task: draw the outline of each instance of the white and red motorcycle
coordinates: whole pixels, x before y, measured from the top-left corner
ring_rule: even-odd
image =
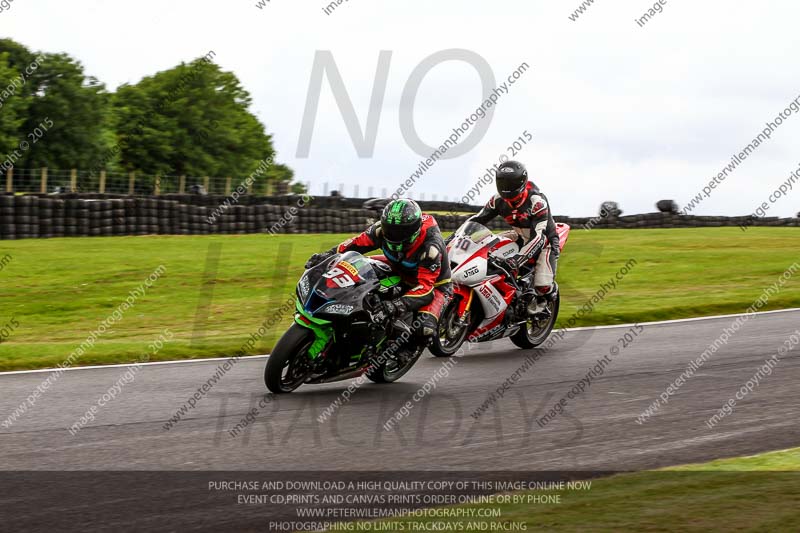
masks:
[[[532,285],[533,269],[518,280],[495,259],[512,257],[520,251],[515,241],[493,233],[490,229],[476,222],[467,222],[457,230],[447,249],[451,264],[454,294],[442,312],[439,323],[439,333],[435,335],[430,349],[433,354],[440,357],[448,357],[456,353],[465,340],[473,342],[484,342],[507,337],[519,348],[533,348],[542,344],[550,334],[556,322],[560,301],[560,295],[557,289],[547,305],[547,310],[534,318],[528,316],[527,307],[534,295]],[[557,223],[560,249],[566,244],[571,226]]]

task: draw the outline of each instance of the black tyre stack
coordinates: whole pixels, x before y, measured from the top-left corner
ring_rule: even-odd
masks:
[[[171,215],[169,203],[160,199],[155,200],[156,218],[157,229],[156,233],[161,235],[169,233],[169,227],[171,219]]]
[[[126,207],[125,202],[127,201],[120,199],[114,199],[110,201],[111,203],[111,235],[118,236],[125,235],[127,231]]]
[[[0,195],[0,239],[9,240],[16,239],[16,228],[14,214],[14,199],[13,195]]]
[[[254,226],[253,211],[251,206],[243,205],[237,214],[237,233],[249,233],[251,232],[250,228]]]
[[[209,222],[209,218],[214,211],[206,206],[194,205],[190,207],[191,233],[197,235],[205,235],[217,232],[217,225],[216,221]]]
[[[252,210],[250,206],[236,206],[241,208],[237,212],[236,233],[250,233],[250,228],[254,225],[251,224],[252,218]]]
[[[226,234],[231,234],[235,233],[236,223],[236,219],[237,209],[233,209],[238,206],[231,206],[224,210],[217,220],[219,221],[219,233]]]
[[[276,233],[280,233],[280,229],[275,225],[280,223],[281,211],[280,206],[269,205],[265,205],[264,224],[262,231],[268,233],[274,228]]]
[[[328,215],[329,210],[321,210],[313,212],[305,212],[299,211],[293,214],[291,210],[291,206],[284,206],[281,214],[284,219],[288,221],[284,228],[287,233],[301,233],[306,234],[325,230],[315,228],[321,228],[325,227],[325,220]],[[349,218],[347,212],[341,210],[338,215],[337,226],[344,227],[349,226]]]
[[[454,229],[458,227],[457,220],[458,222],[458,218],[456,215],[444,214],[438,214],[434,216],[439,226],[441,231],[448,232],[454,231]]]
[[[112,206],[110,200],[90,200],[83,202],[87,205],[89,216],[89,236],[108,236],[112,235]]]
[[[259,208],[260,206],[249,205],[245,207],[246,211],[246,232],[251,234],[259,232],[260,221]]]
[[[366,211],[358,210],[354,210],[350,211],[347,211],[348,215],[347,220],[348,228],[347,233],[357,233],[364,230],[368,225],[367,222],[367,218],[369,215]]]
[[[66,201],[59,198],[50,199],[52,212],[51,237],[65,237],[65,207]]]
[[[320,213],[300,213],[292,214],[290,206],[280,206],[280,216],[283,221],[283,232],[288,234],[301,233],[306,234],[312,232],[314,227],[320,227],[319,222],[324,215],[321,210]],[[342,210],[340,214],[337,225],[345,225],[345,214]]]
[[[229,222],[230,210],[228,209],[222,210],[216,207],[208,206],[207,209],[211,210],[214,214],[215,218],[212,227],[212,233],[219,234],[223,234],[227,233],[227,229]]]
[[[148,234],[158,234],[159,228],[159,218],[158,199],[147,199],[145,211],[146,211],[146,225]]]
[[[296,208],[294,213],[292,207],[284,208],[280,215],[283,219],[288,221],[283,228],[285,233],[357,233],[363,231],[368,225],[368,220],[371,216],[371,212],[365,210],[310,209]]]
[[[158,216],[157,201],[153,199],[145,198],[136,198],[136,235],[158,234]]]
[[[177,202],[168,200],[157,200],[158,217],[158,233],[163,235],[176,234],[179,228],[179,212],[177,208]]]
[[[122,199],[124,208],[125,228],[125,235],[135,235],[137,231],[137,208],[136,199]]]
[[[186,235],[261,233],[291,234],[298,233],[359,233],[376,219],[376,212],[367,209],[349,208],[329,202],[303,207],[294,197],[262,198],[241,197],[239,203],[234,205],[224,197],[188,195],[130,198],[98,194],[47,196],[0,194],[0,239],[159,234]],[[749,217],[717,217],[682,215],[666,211],[667,205],[662,202],[663,212],[604,218],[582,218],[556,217],[557,221],[565,222],[577,228],[591,222],[593,228],[646,228],[713,227],[745,225],[772,226],[800,226],[800,219],[770,217],[753,220]],[[444,214],[435,215],[442,231],[452,232],[465,222],[467,215]],[[506,223],[498,217],[488,224],[492,230],[507,229]]]
[[[39,235],[40,238],[49,238],[53,237],[54,216],[53,211],[53,207],[54,199],[43,197],[38,199],[38,208],[35,214],[38,219]]]
[[[66,199],[64,202],[64,236],[69,237],[78,236],[78,223],[77,212],[80,201],[76,199]]]
[[[181,235],[190,235],[189,216],[189,209],[191,206],[184,204],[179,204],[176,208],[178,213],[178,226],[177,233]]]
[[[278,226],[281,218],[281,209],[279,206],[271,205],[264,205],[263,226],[260,231],[270,233],[284,233],[283,229]]]
[[[218,234],[223,232],[223,222],[225,219],[225,211],[220,210],[218,206],[204,205],[198,205],[199,208],[205,208],[206,217],[213,217],[208,229],[209,233]]]
[[[253,233],[260,233],[265,231],[267,219],[267,211],[265,205],[255,205],[251,207],[254,219]]]
[[[228,232],[233,234],[245,233],[247,228],[247,207],[239,205],[235,205],[230,209],[233,218],[232,225],[232,229]]]
[[[14,200],[14,210],[16,239],[35,238],[39,237],[39,223],[38,210],[39,198],[34,196],[17,196]]]

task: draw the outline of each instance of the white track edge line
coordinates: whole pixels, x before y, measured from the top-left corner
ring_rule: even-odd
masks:
[[[647,326],[704,321],[743,316],[748,313],[737,313],[739,314],[721,315],[650,322],[639,322],[640,325]],[[224,357],[222,358],[206,358],[138,363],[138,366],[150,366],[180,364],[203,363],[228,360],[232,357]],[[119,368],[126,368],[137,365],[135,363],[87,366],[65,368],[64,371],[72,371]],[[608,325],[581,327],[563,330],[554,330],[570,332],[607,329],[628,328],[636,324],[619,324],[617,325]],[[14,375],[53,372],[58,368],[0,372],[0,377]],[[800,308],[791,308],[789,309],[776,310],[754,313],[758,315],[765,315],[800,311]],[[269,354],[246,356],[240,358],[245,360],[269,358]]]
[[[233,357],[225,357],[223,358],[203,358],[179,360],[150,362],[138,363],[139,366],[150,366],[179,364],[202,363],[221,361],[227,361]],[[88,366],[70,367],[62,369],[65,371],[90,370],[116,368],[125,368],[137,366],[137,363],[123,363],[121,364],[100,365]],[[0,377],[9,375],[38,373],[53,372],[60,369],[56,368],[48,368],[44,369],[28,370],[0,372]],[[264,355],[244,356],[239,359],[263,359],[269,357],[269,353]]]
[[[749,313],[737,313],[735,314],[710,316],[704,317],[699,317],[649,322],[639,322],[638,324],[646,326],[702,321],[745,316]],[[609,329],[630,327],[636,324],[621,324],[619,325],[609,325],[582,327],[567,329],[566,332],[603,329]],[[794,312],[800,311],[800,308],[790,308],[788,309],[775,310],[753,313],[756,315],[764,315],[781,313]]]

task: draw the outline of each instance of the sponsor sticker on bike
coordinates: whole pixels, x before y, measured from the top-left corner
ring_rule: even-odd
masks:
[[[322,276],[328,280],[327,286],[331,287],[348,288],[354,286],[359,280],[358,271],[350,264],[343,261]]]
[[[347,270],[357,281],[358,277],[358,269],[350,263],[346,261],[341,261],[338,266]]]

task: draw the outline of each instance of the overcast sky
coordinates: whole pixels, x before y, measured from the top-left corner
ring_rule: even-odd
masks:
[[[413,189],[412,197],[460,197],[525,129],[535,136],[519,157],[549,197],[557,215],[593,216],[602,200],[616,200],[627,214],[655,211],[654,202],[669,197],[683,206],[799,94],[800,3],[784,0],[753,2],[669,0],[661,13],[641,28],[635,21],[654,3],[641,0],[598,0],[574,22],[568,18],[581,1],[349,0],[326,16],[324,0],[272,0],[261,10],[254,0],[141,0],[134,2],[91,0],[16,0],[0,15],[0,35],[13,38],[35,50],[66,52],[82,61],[88,72],[113,88],[214,51],[218,65],[235,73],[254,99],[253,110],[272,134],[279,154],[318,195],[325,180],[351,194],[354,186],[394,189],[416,170],[421,157],[405,143],[400,128],[400,99],[412,70],[431,54],[451,48],[469,49],[487,60],[500,84],[524,61],[532,67],[499,102],[487,132],[476,148],[459,158],[438,162]],[[749,214],[800,166],[800,114],[791,117],[694,211],[698,214]],[[324,81],[309,158],[296,157],[314,57],[317,50],[332,51],[364,129],[381,49],[394,52],[373,156],[359,159],[328,83]],[[428,145],[439,145],[483,100],[478,72],[469,63],[453,61],[436,66],[423,80],[413,111],[417,132]],[[796,190],[770,207],[769,215],[790,216],[800,211],[800,193]]]

